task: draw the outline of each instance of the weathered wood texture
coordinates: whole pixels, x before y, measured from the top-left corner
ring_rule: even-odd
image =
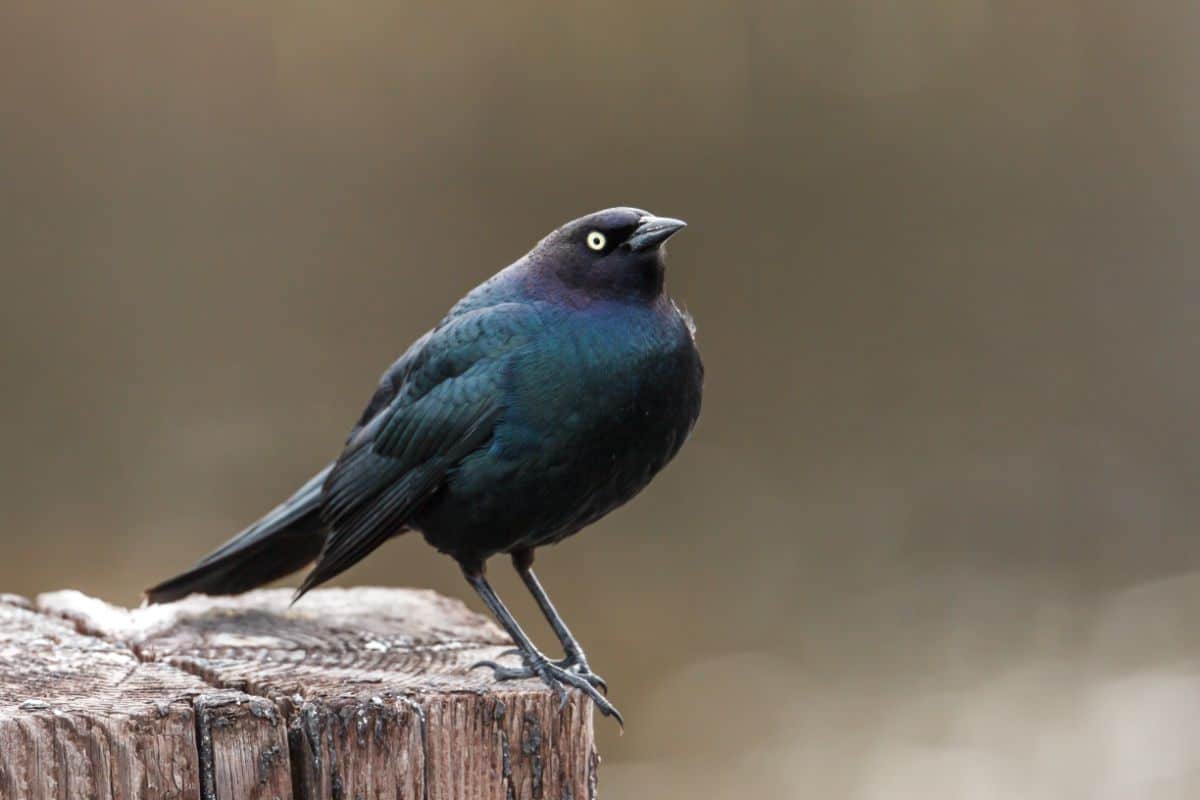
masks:
[[[191,598],[175,604],[126,611],[72,591],[41,595],[35,607],[20,599],[0,595],[0,800],[168,798],[215,800],[401,800],[516,800],[520,799],[579,800],[595,796],[597,759],[594,751],[591,704],[576,692],[561,710],[553,693],[534,681],[495,685],[488,670],[469,671],[472,662],[497,656],[508,646],[501,630],[460,603],[423,590],[329,589],[312,592],[292,608],[290,590],[260,591],[234,598]]]

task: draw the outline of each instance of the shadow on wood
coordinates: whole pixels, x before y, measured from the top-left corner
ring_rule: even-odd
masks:
[[[597,758],[594,750],[591,704],[576,691],[561,711],[554,694],[536,681],[492,684],[489,670],[469,671],[471,663],[496,656],[509,645],[501,630],[460,603],[425,590],[319,589],[290,609],[291,590],[263,590],[232,598],[193,597],[175,604],[126,611],[72,591],[42,595],[35,606],[20,598],[0,595],[0,800],[170,798],[214,800],[281,800],[319,798],[334,800],[520,800],[527,797],[578,800],[595,796]]]

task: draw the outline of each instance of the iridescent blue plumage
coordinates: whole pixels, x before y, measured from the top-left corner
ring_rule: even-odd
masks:
[[[412,523],[435,546],[466,564],[478,563],[495,553],[535,547],[561,540],[633,497],[675,454],[695,423],[700,401],[700,366],[688,327],[670,301],[662,298],[649,306],[601,300],[583,309],[566,309],[550,303],[535,303],[537,335],[494,365],[501,374],[502,409],[488,445],[475,451],[446,479],[442,491],[417,514]]]
[[[542,240],[530,253],[462,298],[433,330],[421,337],[386,371],[338,460],[281,506],[186,573],[149,591],[150,600],[169,600],[192,591],[215,593],[239,591],[289,572],[316,556],[316,564],[298,594],[342,572],[390,537],[412,528],[456,561],[519,646],[527,669],[495,668],[499,678],[536,674],[560,690],[562,682],[586,690],[605,713],[617,713],[593,688],[601,684],[531,572],[533,549],[564,539],[635,496],[675,454],[690,433],[699,414],[703,373],[690,321],[663,292],[663,242],[684,224],[635,209],[615,208],[570,222]],[[484,561],[498,553],[509,553],[568,652],[564,662],[551,663],[536,651],[483,578]]]

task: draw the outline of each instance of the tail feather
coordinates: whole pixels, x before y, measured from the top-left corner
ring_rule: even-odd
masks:
[[[149,603],[169,602],[194,593],[216,595],[237,594],[299,570],[316,559],[324,545],[328,530],[320,514],[322,487],[332,464],[309,480],[287,500],[203,559],[189,570],[147,590],[145,596]]]

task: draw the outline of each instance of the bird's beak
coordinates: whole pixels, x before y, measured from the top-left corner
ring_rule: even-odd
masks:
[[[644,216],[639,220],[639,224],[626,243],[634,251],[643,251],[660,245],[678,231],[687,226],[684,221],[668,217]]]

